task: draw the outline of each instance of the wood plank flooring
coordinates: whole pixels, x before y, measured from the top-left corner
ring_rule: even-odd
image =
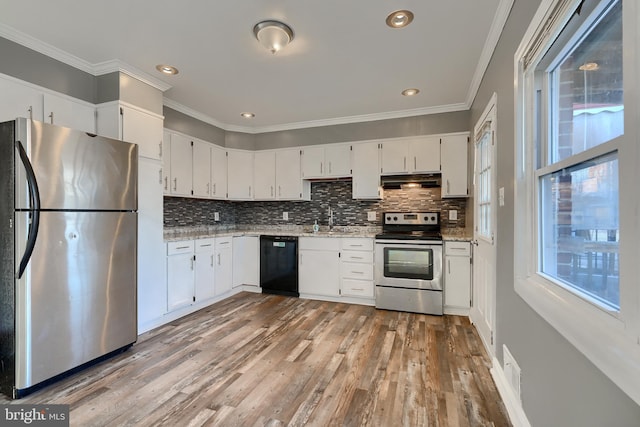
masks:
[[[372,307],[308,300],[243,292],[200,311],[140,336],[138,342],[128,351],[52,385],[15,403],[57,403],[70,405],[71,426],[191,426],[210,425],[233,426],[510,426],[509,420],[489,372],[490,364],[476,331],[466,318],[454,316],[432,316],[377,310]]]

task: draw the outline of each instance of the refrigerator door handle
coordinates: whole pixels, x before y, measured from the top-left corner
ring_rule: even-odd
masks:
[[[20,141],[16,141],[16,146],[21,160],[25,168],[27,183],[29,191],[30,206],[31,220],[29,226],[26,248],[19,266],[18,279],[21,278],[34,250],[39,228],[40,210],[40,198],[39,191],[34,171],[22,144]]]

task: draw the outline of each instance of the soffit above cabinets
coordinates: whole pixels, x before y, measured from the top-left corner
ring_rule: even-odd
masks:
[[[4,37],[95,74],[103,73],[114,67],[147,77],[165,85],[165,105],[228,130],[259,132],[465,110],[469,108],[492,53],[513,0],[457,1],[407,1],[401,7],[414,12],[413,22],[405,28],[391,29],[385,23],[386,16],[398,8],[384,0],[297,2],[250,0],[238,2],[190,2],[187,8],[182,2],[133,1],[117,0],[106,2],[32,0],[28,2],[6,2],[0,17],[0,36]],[[266,19],[282,21],[291,26],[295,35],[293,41],[274,56],[257,43],[252,30],[255,24]],[[171,64],[181,71],[175,75],[163,75],[156,70],[157,64]],[[405,88],[418,88],[419,94],[409,97],[400,95]],[[248,110],[256,116],[248,120],[239,114]]]

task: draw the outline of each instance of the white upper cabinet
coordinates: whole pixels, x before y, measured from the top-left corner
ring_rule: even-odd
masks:
[[[136,143],[139,147],[139,156],[157,160],[161,160],[163,147],[163,116],[151,112],[143,109],[120,102],[111,102],[98,105],[97,110],[97,133],[101,135],[119,139],[132,143]]]
[[[228,198],[238,200],[251,200],[253,197],[253,163],[254,153],[250,151],[238,150],[228,150]]]
[[[211,194],[211,145],[207,142],[195,139],[193,140],[192,155],[192,196],[200,198],[209,198]]]
[[[171,155],[170,148],[171,134],[165,130],[163,133],[162,151],[164,155],[162,157],[162,180],[163,192],[166,196],[171,194],[171,187],[170,183],[171,177]]]
[[[467,180],[468,168],[468,134],[462,134],[458,135],[443,136],[441,145],[442,191],[442,197],[468,197],[468,184]]]
[[[352,174],[353,178],[352,185],[352,194],[354,199],[382,199],[382,191],[380,187],[379,151],[379,146],[378,142],[366,142],[352,145]]]
[[[223,148],[216,145],[211,145],[211,176],[210,180],[211,184],[211,198],[224,199],[227,197],[227,177],[228,173],[227,166],[227,151]]]
[[[171,134],[170,155],[171,161],[170,172],[171,170],[170,187],[170,191],[172,195],[183,196],[192,196],[192,140],[184,136],[177,134]]]
[[[67,96],[44,93],[43,98],[44,122],[48,123],[80,130],[92,133],[96,133],[96,110],[93,104],[74,99]]]
[[[347,177],[351,176],[351,164],[350,145],[346,144],[330,144],[325,147],[312,147],[302,148],[301,162],[302,174],[302,178],[309,179],[331,177]]]
[[[388,175],[410,173],[440,173],[440,138],[431,136],[415,136],[417,137],[401,138],[388,140],[381,143],[381,175]]]
[[[276,198],[280,200],[310,200],[310,183],[307,181],[303,182],[301,175],[301,151],[297,149],[287,149],[275,151],[275,170],[277,191],[276,192]]]
[[[0,92],[1,96],[0,105],[0,122],[13,120],[19,117],[23,117],[30,118],[41,121],[43,120],[43,93],[29,86],[20,83],[10,78],[0,75]]]
[[[257,200],[274,200],[276,197],[276,151],[256,151],[254,154],[254,198]]]

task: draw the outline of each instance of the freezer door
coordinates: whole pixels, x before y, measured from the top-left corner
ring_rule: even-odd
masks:
[[[23,276],[16,285],[16,388],[21,389],[28,388],[45,380],[136,341],[137,335],[137,284],[136,263],[137,212],[40,212],[40,229],[32,257]],[[22,254],[26,237],[28,212],[16,212],[16,253]]]
[[[52,210],[137,210],[137,162],[138,156],[137,145],[61,127],[24,119],[17,119],[16,138],[24,148],[35,173],[40,195],[41,209]],[[16,148],[16,209],[30,209],[25,168]]]

